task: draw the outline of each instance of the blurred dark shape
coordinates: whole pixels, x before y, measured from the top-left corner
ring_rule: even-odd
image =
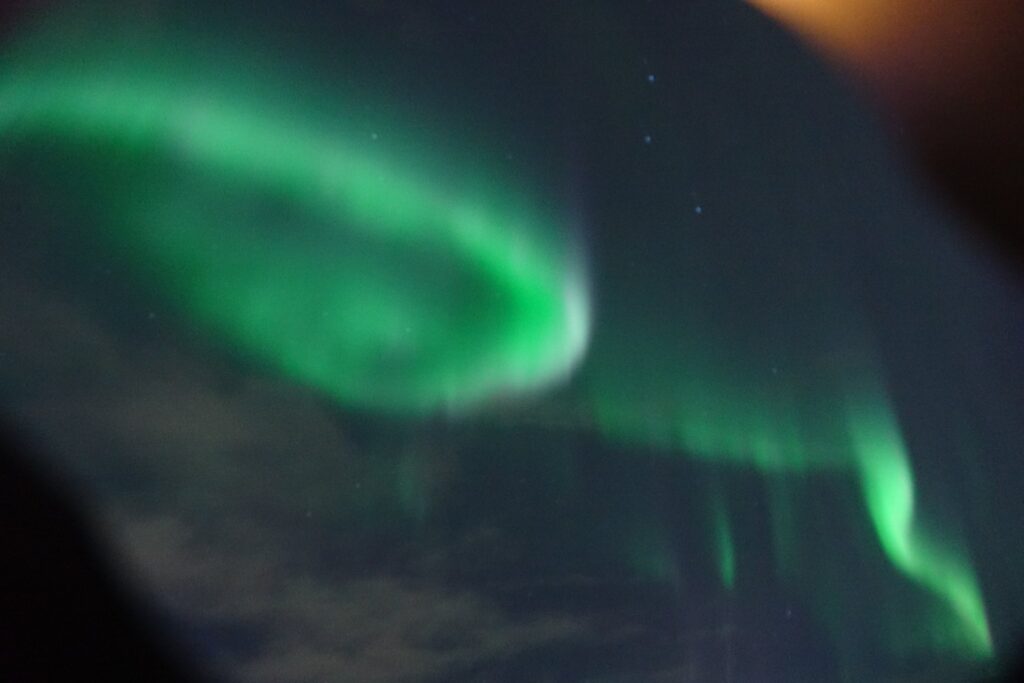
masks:
[[[1020,0],[972,0],[964,3],[927,0],[747,0],[808,39],[861,83],[891,120],[896,139],[908,143],[930,181],[966,216],[968,225],[1024,269],[1024,139],[1019,129],[1024,117],[1024,5]]]
[[[948,99],[938,102],[929,110],[908,112],[906,128],[928,175],[938,188],[965,211],[972,227],[984,234],[1020,268],[1024,268],[1024,140],[1020,129],[1024,116],[1024,38],[1015,44],[1012,52],[995,57],[978,79],[967,87],[946,94]],[[1013,23],[1014,34],[1024,37],[1024,12]]]
[[[0,459],[0,529],[4,559],[0,576],[0,680],[21,682],[79,680],[178,682],[208,680],[181,663],[167,642],[163,642],[154,623],[121,585],[109,554],[85,521],[87,517],[70,494],[41,474],[42,458],[0,420],[3,449]]]
[[[52,0],[6,0],[0,3],[0,40],[17,30],[18,24],[27,17],[44,10],[52,4]]]
[[[1018,650],[1017,655],[1005,669],[1001,674],[988,678],[978,683],[1017,683],[1024,682],[1024,644]]]

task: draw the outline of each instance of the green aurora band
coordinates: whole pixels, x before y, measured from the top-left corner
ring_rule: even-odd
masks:
[[[630,373],[606,356],[589,389],[594,427],[611,440],[699,458],[730,468],[752,467],[776,480],[779,475],[836,474],[854,479],[860,488],[863,505],[882,550],[896,568],[934,598],[937,607],[915,627],[914,645],[932,651],[954,653],[969,659],[990,658],[995,650],[979,584],[968,559],[929,536],[922,528],[915,505],[915,487],[910,458],[882,381],[883,372],[861,352],[856,362],[847,362],[832,382],[831,390],[794,386],[770,391],[761,386],[726,380],[713,381],[710,377],[672,382],[670,378],[693,376],[679,367],[680,359],[669,359],[664,372]],[[721,489],[712,490],[708,522],[717,569],[723,586],[732,590],[737,576],[736,550]],[[789,562],[799,541],[783,531],[775,540],[780,564]],[[786,517],[788,506],[783,494],[771,512]]]
[[[482,196],[390,158],[349,135],[311,125],[287,107],[233,93],[229,83],[208,83],[194,75],[208,70],[150,54],[127,60],[94,45],[73,58],[45,49],[46,40],[10,52],[0,67],[0,136],[20,147],[49,138],[100,156],[98,166],[125,158],[142,163],[142,173],[115,174],[99,220],[111,227],[104,239],[126,250],[135,270],[203,327],[231,345],[300,382],[324,391],[346,406],[409,415],[466,411],[499,396],[539,391],[571,375],[587,351],[591,332],[590,289],[576,246],[554,229],[561,223],[496,185]],[[879,543],[892,564],[941,603],[949,616],[938,628],[941,648],[981,657],[992,655],[992,642],[980,592],[969,563],[926,537],[915,520],[913,474],[894,414],[881,388],[840,391],[850,401],[831,406],[845,418],[846,434],[798,421],[794,398],[731,385],[712,369],[697,377],[669,369],[655,378],[633,377],[631,367],[597,362],[594,381],[577,398],[589,414],[587,421],[608,438],[772,473],[839,471],[856,478]],[[732,592],[739,568],[727,508],[720,494],[713,502],[712,535],[722,583]],[[424,166],[446,166],[441,157]]]
[[[920,527],[920,521],[915,519],[914,479],[906,449],[897,422],[881,387],[871,387],[871,376],[860,375],[847,389],[846,423],[851,442],[858,477],[867,509],[885,553],[897,568],[941,599],[954,618],[938,625],[929,636],[944,649],[961,649],[975,655],[990,656],[994,649],[980,589],[972,570],[965,561],[930,538]]]
[[[552,235],[556,223],[536,218],[526,202],[516,210],[502,209],[510,200],[462,196],[437,180],[394,168],[381,153],[375,157],[344,136],[319,132],[293,117],[274,115],[270,102],[245,102],[223,94],[232,88],[206,85],[185,74],[207,72],[137,57],[122,60],[97,49],[76,59],[20,61],[4,65],[0,87],[0,135],[25,145],[43,136],[101,148],[115,162],[129,154],[139,161],[143,171],[120,177],[104,218],[144,274],[203,326],[235,346],[300,381],[326,391],[347,405],[402,413],[457,412],[497,396],[539,389],[568,375],[587,349],[590,316],[586,277],[570,245],[559,245]],[[277,220],[280,230],[263,230]]]

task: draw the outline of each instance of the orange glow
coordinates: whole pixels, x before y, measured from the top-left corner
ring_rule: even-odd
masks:
[[[870,54],[870,44],[881,42],[883,38],[882,33],[894,30],[892,16],[899,13],[894,8],[894,0],[862,0],[850,2],[822,0],[749,0],[754,6],[813,41],[836,56],[861,60]]]
[[[1024,188],[1020,170],[1024,165],[1024,137],[1020,133],[1024,110],[1024,0],[746,0],[750,4],[804,38],[856,80],[892,122],[934,186],[970,217],[973,225],[995,239],[1002,250],[1012,251],[1019,264],[1024,264],[1024,223],[1020,201]]]
[[[972,87],[979,79],[986,81],[986,71],[999,61],[999,56],[1012,50],[1019,38],[1012,26],[1020,27],[1021,3],[1017,0],[971,0],[967,2],[949,2],[941,0],[748,0],[748,2],[805,38],[848,69],[891,104],[914,108],[935,103],[936,98],[945,99],[945,92]]]

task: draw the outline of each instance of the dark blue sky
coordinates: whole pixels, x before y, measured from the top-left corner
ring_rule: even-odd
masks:
[[[231,679],[260,681],[888,681],[959,680],[975,665],[891,646],[907,626],[893,612],[929,609],[918,587],[895,570],[878,547],[858,493],[843,476],[800,473],[788,478],[605,438],[573,401],[600,377],[586,366],[565,391],[466,420],[406,420],[354,411],[240,358],[190,327],[172,304],[131,284],[104,243],[69,238],[103,226],[39,178],[54,172],[49,152],[0,147],[0,405],[42,443],[58,476],[73,482],[120,554],[126,578],[152,599],[197,661]],[[588,254],[595,303],[594,362],[627,365],[633,374],[711,372],[691,358],[723,358],[729,381],[763,388],[784,379],[815,387],[821,370],[845,365],[852,347],[871,339],[913,460],[921,509],[962,544],[981,585],[998,654],[1007,654],[1024,631],[1021,543],[1024,419],[1024,319],[1019,282],[967,233],[906,157],[900,136],[792,37],[743,4],[704,1],[487,4],[355,0],[344,3],[121,3],[111,15],[87,12],[88,31],[173,29],[204,33],[230,55],[237,45],[308,75],[295,87],[369,91],[455,138],[481,141],[481,155],[550,200],[578,207]],[[773,535],[780,489],[788,491],[806,555],[795,575],[782,572]],[[706,511],[723,499],[730,514],[737,578],[733,591],[720,585]],[[4,30],[12,35],[49,5],[35,3]],[[661,362],[667,347],[682,350],[679,360]]]

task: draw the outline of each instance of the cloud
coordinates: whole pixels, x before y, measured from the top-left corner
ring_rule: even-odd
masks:
[[[553,612],[511,617],[500,605],[476,591],[446,585],[434,579],[379,575],[364,577],[329,577],[296,567],[287,548],[268,542],[252,524],[240,523],[223,528],[218,542],[209,542],[178,517],[162,516],[148,518],[124,517],[119,520],[129,567],[134,567],[173,612],[220,632],[226,627],[248,635],[246,647],[221,649],[218,664],[225,672],[249,681],[422,681],[454,675],[481,665],[513,657],[531,649],[593,637],[593,624],[577,616]]]
[[[592,621],[580,614],[539,611],[514,614],[465,577],[446,581],[441,559],[481,532],[475,528],[435,542],[380,532],[379,526],[403,520],[402,497],[418,496],[400,487],[435,487],[424,494],[443,495],[451,465],[448,447],[419,439],[400,447],[351,438],[339,410],[310,391],[236,364],[218,352],[194,343],[142,310],[119,311],[113,318],[84,305],[56,279],[9,271],[0,280],[13,295],[0,303],[0,352],[19,377],[1,396],[5,407],[45,445],[55,472],[75,482],[121,560],[126,579],[200,639],[188,644],[230,678],[251,681],[418,681],[443,678],[550,646],[594,637]],[[364,545],[393,544],[383,555],[368,553]],[[403,463],[411,457],[416,463],[411,476]],[[501,539],[490,537],[488,548],[500,549]],[[501,562],[500,553],[477,562]]]

